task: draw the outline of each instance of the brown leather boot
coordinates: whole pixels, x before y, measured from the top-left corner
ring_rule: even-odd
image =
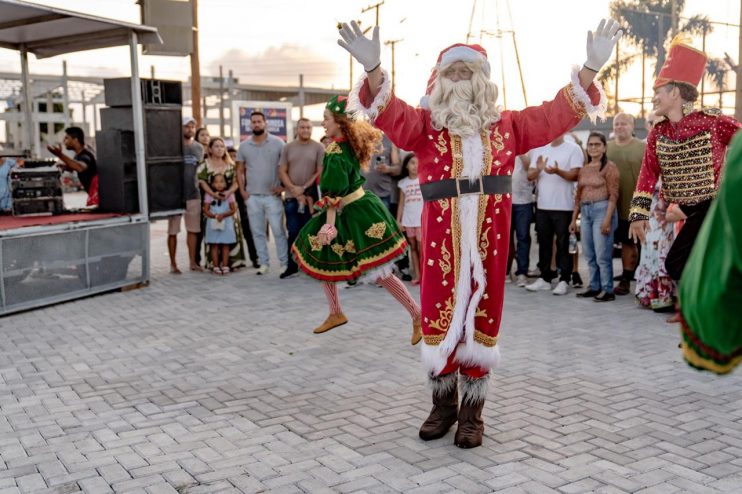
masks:
[[[455,435],[454,444],[458,447],[466,449],[481,446],[484,429],[484,424],[481,416],[485,401],[486,392],[488,384],[488,376],[476,379],[461,375],[460,380],[462,399],[458,417],[458,427]]]
[[[312,331],[316,334],[320,334],[347,323],[348,321],[347,317],[341,312],[336,314],[330,314],[324,322],[318,327]]]
[[[443,437],[457,420],[458,399],[457,380],[457,374],[454,372],[449,374],[430,379],[433,390],[432,397],[434,405],[429,416],[422,425],[419,432],[419,437],[426,441],[436,439]]]

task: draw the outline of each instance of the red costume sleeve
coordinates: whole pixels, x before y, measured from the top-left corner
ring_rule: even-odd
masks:
[[[648,220],[649,218],[651,204],[653,193],[660,174],[659,162],[657,158],[656,151],[657,130],[655,126],[650,133],[647,139],[647,143],[643,160],[635,191],[632,199],[630,212],[629,221]]]
[[[511,111],[513,122],[513,131],[515,135],[516,147],[516,155],[523,154],[532,149],[548,144],[561,135],[575,127],[584,116],[601,116],[600,106],[604,105],[604,95],[594,82],[585,92],[582,88],[576,89],[574,82],[560,89],[553,101],[544,102],[539,106],[529,107],[521,111]],[[586,110],[586,106],[591,107],[591,111]]]
[[[414,108],[402,100],[396,97],[388,86],[388,75],[384,70],[384,81],[380,90],[375,98],[371,98],[368,79],[364,79],[358,93],[358,98],[362,107],[367,109],[366,113],[372,119],[375,126],[384,132],[397,147],[406,150],[414,151],[419,142],[423,141],[426,117],[424,109]]]
[[[736,132],[742,128],[742,123],[741,123],[732,117],[725,115],[721,115],[717,120],[717,131],[721,143],[725,146],[729,146],[732,138]]]

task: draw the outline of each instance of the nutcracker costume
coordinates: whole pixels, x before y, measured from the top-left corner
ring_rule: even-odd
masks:
[[[414,152],[419,161],[419,178],[424,201],[421,249],[422,360],[432,388],[433,410],[419,431],[424,441],[441,437],[458,421],[454,443],[463,449],[481,445],[484,427],[481,415],[484,406],[490,371],[501,360],[498,342],[502,312],[511,215],[510,183],[516,156],[548,143],[571,129],[587,114],[593,119],[605,112],[606,98],[597,80],[584,90],[579,79],[582,73],[575,67],[571,82],[558,91],[554,100],[520,111],[490,112],[495,107],[496,87],[489,80],[490,68],[486,52],[480,45],[456,44],[442,51],[433,70],[420,108],[413,108],[393,94],[388,73],[382,70],[382,81],[375,95],[369,81],[379,64],[365,53],[368,43],[378,43],[378,30],[374,31],[372,41],[364,38],[355,24],[343,26],[339,43],[359,60],[367,71],[350,94],[351,106],[365,115],[401,149]],[[458,132],[436,123],[434,103],[453,68],[460,66],[462,61],[472,73],[472,86],[482,77],[495,90],[488,102],[478,106],[465,100],[469,112],[491,117],[473,132]],[[609,56],[618,37],[618,24],[599,25],[604,59],[594,62],[597,71]]]
[[[395,220],[379,198],[371,192],[363,190],[365,179],[361,172],[361,165],[347,137],[337,135],[326,149],[320,181],[323,198],[314,205],[318,211],[301,230],[292,247],[292,253],[300,269],[310,276],[321,281],[330,307],[330,314],[325,322],[313,332],[322,333],[347,322],[347,318],[342,312],[335,282],[362,278],[382,285],[407,309],[413,320],[412,345],[418,343],[421,338],[420,327],[420,310],[402,282],[392,274],[392,262],[404,254],[407,243]],[[325,109],[341,119],[346,113],[347,97],[334,96],[327,105]]]
[[[648,220],[653,192],[658,179],[662,177],[661,196],[666,203],[677,203],[688,219],[668,252],[665,264],[668,274],[676,281],[680,280],[688,257],[711,204],[717,192],[726,151],[732,137],[740,128],[740,123],[716,109],[692,110],[692,102],[686,102],[683,106],[683,117],[675,123],[667,118],[657,123],[648,136],[646,149],[630,212],[630,222]],[[665,62],[654,85],[655,90],[664,86],[685,84],[694,88],[698,85],[705,70],[706,55],[690,46],[685,38],[679,35],[672,42]]]
[[[742,204],[742,134],[737,134],[732,143],[716,198],[701,229],[684,272],[679,292],[681,316],[682,343],[681,347],[685,360],[692,366],[721,374],[728,373],[742,362],[742,324],[740,324],[739,305],[742,300],[742,222],[739,218]]]

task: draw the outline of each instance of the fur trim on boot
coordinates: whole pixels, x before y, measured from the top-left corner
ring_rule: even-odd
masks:
[[[481,416],[485,401],[489,379],[489,375],[477,379],[462,375],[459,379],[459,383],[462,397],[460,410],[458,416],[458,427],[455,436],[454,444],[458,447],[467,449],[477,447],[481,445],[484,431],[484,424]]]
[[[419,432],[420,438],[426,441],[443,437],[457,420],[458,402],[457,375],[456,372],[429,379],[429,384],[432,390],[433,407],[429,416],[422,425]]]

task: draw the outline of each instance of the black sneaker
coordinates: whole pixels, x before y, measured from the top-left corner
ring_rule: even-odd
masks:
[[[577,272],[573,272],[572,275],[572,284],[574,288],[579,288],[583,287],[583,281],[579,273]]]
[[[280,279],[285,279],[290,277],[298,273],[298,268],[288,268],[282,272],[279,276]]]
[[[256,269],[260,268],[260,264],[258,260],[252,260],[252,267]]]
[[[592,299],[596,302],[604,302],[613,301],[615,300],[615,296],[613,293],[601,292],[602,293],[596,296]]]
[[[602,293],[600,290],[596,290],[588,289],[588,290],[576,294],[576,297],[581,298],[591,298],[601,294]]]

